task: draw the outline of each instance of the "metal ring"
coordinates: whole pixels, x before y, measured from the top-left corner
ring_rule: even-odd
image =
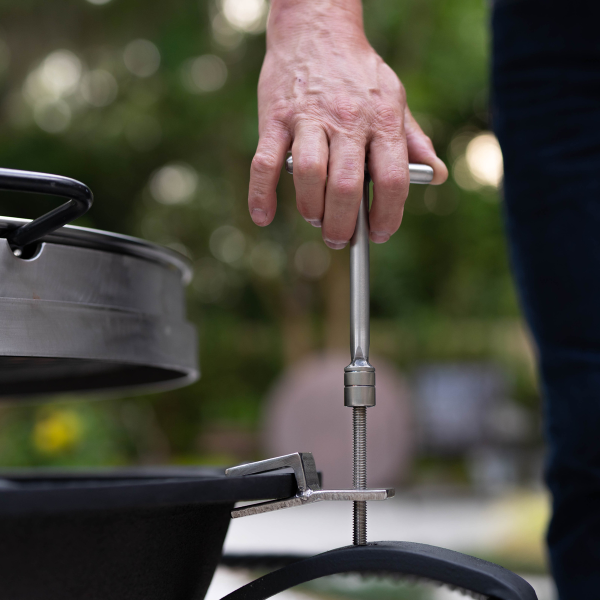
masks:
[[[90,189],[82,183],[73,179],[56,175],[9,169],[0,169],[0,190],[45,194],[68,198],[67,202],[32,221],[21,226],[8,234],[7,239],[11,245],[21,248],[33,242],[63,226],[86,213],[93,204],[93,195]]]

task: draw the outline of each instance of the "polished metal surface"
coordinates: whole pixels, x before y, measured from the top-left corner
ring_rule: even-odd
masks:
[[[232,510],[231,514],[232,518],[238,518],[260,514],[273,511],[296,507],[323,501],[353,501],[362,500],[363,503],[367,501],[381,501],[393,497],[393,490],[387,489],[375,489],[373,490],[319,490],[297,495],[293,497],[281,500],[277,500],[245,506]]]
[[[345,368],[344,383],[344,402],[346,406],[352,407],[375,406],[375,371],[369,362],[370,330],[370,288],[369,281],[370,277],[369,234],[369,178],[366,172],[363,187],[363,196],[360,206],[355,231],[350,242],[350,345],[351,363]]]
[[[196,332],[186,319],[184,286],[190,275],[185,257],[174,257],[174,253],[143,241],[81,228],[65,227],[44,239],[68,240],[68,243],[40,242],[30,258],[17,257],[6,238],[0,237],[0,398],[7,399],[72,392],[120,390],[136,391],[172,388],[193,382],[198,377]],[[0,223],[6,230],[18,226],[20,220],[2,219]],[[76,245],[79,239],[84,239],[84,247]]]
[[[351,407],[365,407],[374,406],[376,401],[375,390],[375,369],[369,364],[370,332],[370,285],[369,224],[369,178],[365,172],[365,180],[363,186],[363,194],[358,215],[356,227],[350,245],[350,345],[351,363],[345,368],[344,381],[344,405]]]
[[[433,179],[434,173],[433,168],[428,165],[420,164],[413,164],[409,164],[409,168],[410,184],[429,184]]]
[[[320,486],[318,474],[312,453],[294,453],[290,454],[236,466],[226,469],[225,474],[228,476],[243,476],[273,471],[285,468],[293,468],[294,474],[299,492],[304,492],[309,489],[316,490],[320,489]]]
[[[252,463],[245,464],[229,468],[224,472],[229,476],[244,476],[268,472],[286,468],[292,468],[297,482],[298,491],[296,495],[292,497],[254,504],[237,508],[232,511],[232,518],[238,518],[324,501],[359,501],[363,503],[367,501],[380,501],[394,496],[394,489],[379,489],[321,490],[317,471],[314,459],[311,453],[295,453]]]
[[[363,195],[360,205],[355,230],[350,243],[350,351],[352,364],[358,366],[368,366],[370,339],[370,288],[369,284],[370,272],[369,231],[369,176],[365,173],[363,188]]]
[[[434,173],[433,168],[428,165],[409,163],[409,175],[411,184],[427,184],[432,181]],[[289,174],[293,174],[293,159],[291,154],[287,157],[285,165],[286,170]]]

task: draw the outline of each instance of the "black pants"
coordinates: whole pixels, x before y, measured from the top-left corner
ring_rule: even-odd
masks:
[[[546,479],[553,496],[553,515],[547,536],[551,564],[561,600],[591,600],[600,597],[600,7],[598,2],[575,0],[498,0],[493,11],[493,73],[492,108],[495,129],[503,150],[505,165],[504,195],[507,227],[514,270],[524,311],[538,348],[548,448]]]

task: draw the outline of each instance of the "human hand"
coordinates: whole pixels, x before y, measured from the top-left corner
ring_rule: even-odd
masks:
[[[448,174],[445,165],[436,155],[430,140],[423,132],[408,109],[405,92],[399,79],[370,46],[363,32],[361,0],[273,0],[267,33],[267,50],[258,86],[259,128],[259,144],[252,163],[249,192],[249,208],[253,221],[260,226],[269,225],[276,212],[276,188],[286,152],[292,149],[297,205],[303,217],[315,227],[322,227],[323,240],[330,248],[341,249],[346,245],[354,232],[362,191],[365,157],[374,186],[374,196],[370,214],[370,239],[377,244],[387,241],[400,225],[409,185],[408,161],[430,165],[434,170],[433,184],[444,183]]]

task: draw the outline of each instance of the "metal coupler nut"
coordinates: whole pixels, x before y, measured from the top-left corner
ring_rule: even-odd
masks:
[[[375,368],[370,365],[366,366],[360,366],[352,364],[344,368],[344,404],[348,407],[369,407],[374,406],[376,402],[375,391]]]

